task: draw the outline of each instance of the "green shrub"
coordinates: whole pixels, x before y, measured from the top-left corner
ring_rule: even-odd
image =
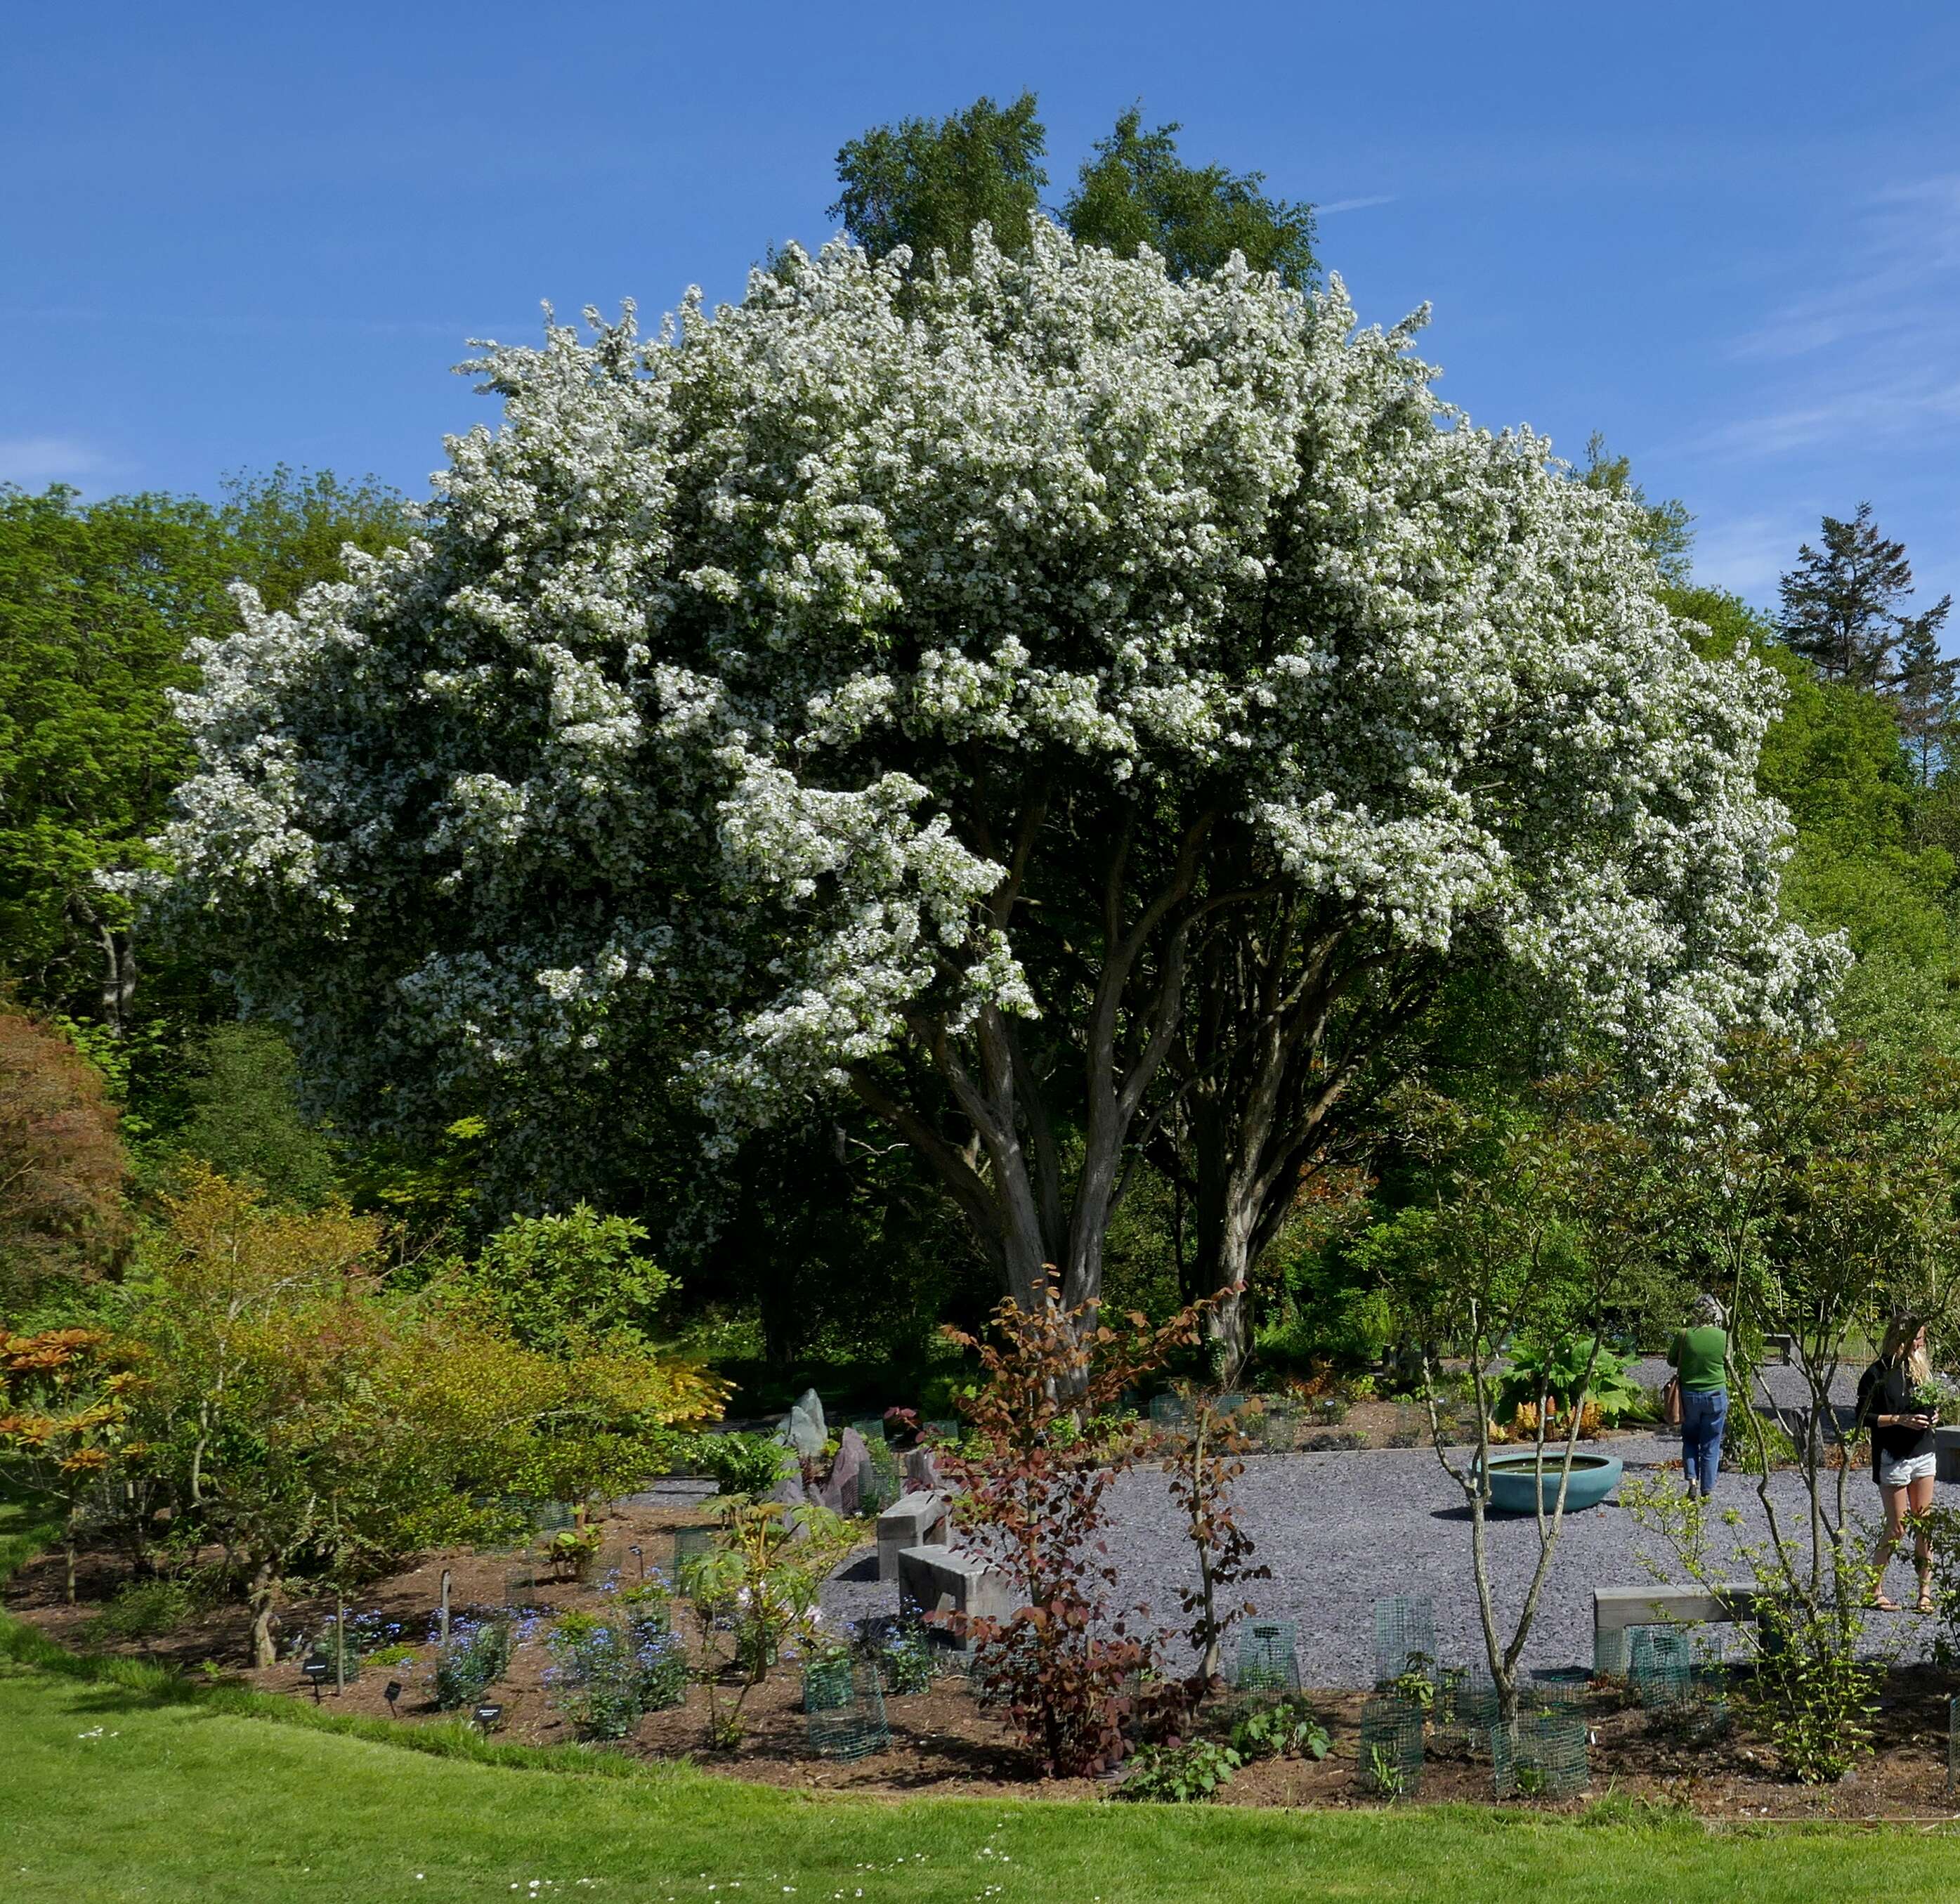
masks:
[[[679,1704],[685,1696],[689,1670],[681,1644],[669,1628],[665,1607],[625,1608],[609,1620],[574,1612],[562,1617],[546,1642],[553,1663],[544,1676],[555,1705],[584,1739],[610,1741],[628,1737],[645,1712]]]
[[[1304,1699],[1286,1698],[1271,1703],[1262,1703],[1242,1713],[1233,1727],[1230,1738],[1230,1748],[1245,1762],[1272,1756],[1297,1756],[1324,1759],[1331,1747],[1330,1735],[1311,1707]]]
[[[145,1639],[167,1635],[183,1625],[198,1611],[195,1597],[186,1584],[173,1578],[132,1581],[121,1587],[103,1609],[84,1622],[81,1631],[89,1641]]]
[[[448,1642],[439,1647],[432,1675],[436,1703],[440,1710],[455,1710],[474,1705],[508,1668],[514,1643],[510,1624],[500,1618],[479,1621],[463,1619],[453,1622]]]
[[[1238,1751],[1209,1740],[1180,1746],[1147,1746],[1135,1753],[1128,1775],[1109,1794],[1114,1799],[1131,1802],[1188,1803],[1208,1801],[1230,1780],[1244,1762]]]
[[[934,1666],[928,1638],[921,1627],[907,1625],[888,1634],[870,1649],[886,1690],[902,1695],[928,1690],[934,1677]]]
[[[781,1471],[784,1450],[771,1436],[740,1432],[703,1434],[698,1438],[700,1463],[718,1482],[724,1493],[757,1496],[769,1493]]]
[[[1548,1393],[1561,1410],[1569,1412],[1581,1387],[1608,1426],[1624,1420],[1651,1419],[1653,1404],[1647,1390],[1628,1372],[1628,1360],[1602,1342],[1595,1352],[1592,1337],[1576,1335],[1548,1345],[1526,1339],[1513,1345],[1509,1368],[1500,1386],[1496,1411],[1498,1419],[1507,1422],[1519,1404],[1535,1405],[1542,1390]],[[1589,1377],[1586,1374],[1589,1355],[1592,1359]]]

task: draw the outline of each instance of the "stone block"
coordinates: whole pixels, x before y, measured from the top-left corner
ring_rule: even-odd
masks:
[[[902,1609],[920,1613],[956,1613],[978,1618],[1008,1619],[1016,1609],[1017,1600],[1008,1577],[982,1559],[945,1547],[928,1546],[902,1549],[898,1555],[899,1596]]]
[[[879,1516],[877,1524],[879,1578],[882,1582],[892,1583],[899,1580],[899,1556],[906,1549],[947,1546],[950,1540],[950,1523],[947,1504],[943,1495],[932,1492],[908,1492]]]
[[[1636,1625],[1749,1621],[1755,1619],[1759,1593],[1753,1585],[1742,1583],[1722,1583],[1712,1585],[1659,1585],[1594,1590],[1595,1676],[1620,1676],[1628,1670],[1628,1631]]]
[[[1943,1426],[1934,1429],[1936,1479],[1942,1482],[1960,1482],[1960,1426]]]

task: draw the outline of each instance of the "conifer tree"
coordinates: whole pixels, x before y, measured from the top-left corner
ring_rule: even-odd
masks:
[[[1804,543],[1796,566],[1781,577],[1781,632],[1790,649],[1813,662],[1826,678],[1895,694],[1905,683],[1908,667],[1917,664],[1923,684],[1928,657],[1936,657],[1938,635],[1951,607],[1949,595],[1916,616],[1904,613],[1903,605],[1913,591],[1912,572],[1902,543],[1885,538],[1873,521],[1869,502],[1860,502],[1853,519],[1822,518],[1822,549]]]

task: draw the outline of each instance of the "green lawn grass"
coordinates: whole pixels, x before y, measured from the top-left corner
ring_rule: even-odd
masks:
[[[683,1769],[646,1769],[616,1759],[581,1771],[545,1768],[583,1762],[454,1740],[455,1753],[403,1750],[377,1725],[343,1727],[281,1702],[197,1693],[143,1669],[77,1666],[9,1622],[0,1670],[0,1902],[285,1904],[285,1900],[559,1899],[705,1904],[1226,1904],[1278,1899],[1654,1900],[1654,1904],[1848,1904],[1960,1891],[1960,1839],[1910,1830],[1710,1832],[1689,1820],[1577,1823],[1466,1809],[1308,1814],[1233,1810],[920,1799],[898,1804],[784,1794]]]

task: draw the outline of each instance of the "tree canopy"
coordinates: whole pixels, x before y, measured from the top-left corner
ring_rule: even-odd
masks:
[[[985,221],[1001,247],[1015,253],[1025,249],[1048,177],[1042,163],[1046,142],[1033,93],[1026,91],[1004,108],[984,95],[963,111],[938,120],[916,117],[871,129],[842,148],[836,160],[840,196],[829,211],[873,257],[882,258],[901,245],[911,248],[915,264],[924,269],[937,250],[960,270],[970,263],[972,229]]]
[[[1235,251],[1255,270],[1274,272],[1285,284],[1303,289],[1317,277],[1311,205],[1271,199],[1263,192],[1264,174],[1233,174],[1223,166],[1189,167],[1178,158],[1176,121],[1144,130],[1139,107],[1121,114],[1112,133],[1097,144],[1063,211],[1063,223],[1078,242],[1103,246],[1127,258],[1146,244],[1163,256],[1172,275],[1180,278],[1207,275],[1223,267]]]
[[[1823,517],[1820,548],[1804,543],[1796,565],[1781,578],[1782,633],[1792,651],[1813,663],[1825,678],[1867,689],[1892,689],[1903,683],[1908,666],[1936,658],[1938,635],[1951,608],[1950,595],[1915,616],[1906,613],[1903,604],[1913,591],[1912,572],[1902,543],[1884,537],[1876,524],[1869,502],[1861,502],[1850,520]]]
[[[1777,917],[1784,821],[1752,783],[1777,683],[1760,664],[1699,657],[1656,598],[1629,505],[1558,476],[1536,438],[1438,422],[1408,330],[1361,332],[1339,295],[1312,301],[1239,266],[1188,284],[1039,228],[1025,261],[978,240],[970,276],[912,281],[842,247],[759,274],[741,307],[682,312],[672,343],[643,344],[626,323],[485,359],[506,422],[457,441],[422,544],[377,559],[202,651],[206,685],[182,702],[199,756],[172,839],[187,895],[221,924],[247,998],[288,1027],[349,1126],[440,1128],[462,1109],[484,1113],[511,1169],[558,1182],[632,1133],[606,1085],[667,1056],[728,1131],[850,1089],[916,1148],[1024,1297],[1058,1265],[1071,1306],[1093,1299],[1126,1160],[1176,1100],[1202,1104],[1201,1252],[1222,1280],[1241,1280],[1350,1089],[1458,969],[1527,972],[1549,1008],[1653,1076],[1705,1068],[1726,1024],[1806,1024],[1829,956]]]
[[[1080,167],[1077,183],[1058,215],[1042,212],[1046,135],[1031,92],[1003,109],[984,96],[963,112],[937,120],[915,118],[870,129],[838,152],[839,198],[829,211],[875,260],[908,246],[915,271],[928,270],[937,251],[960,271],[970,264],[973,228],[985,221],[999,251],[1019,257],[1028,250],[1036,220],[1055,217],[1079,243],[1102,247],[1128,259],[1145,245],[1158,253],[1175,278],[1209,275],[1237,252],[1255,271],[1272,271],[1293,288],[1305,288],[1317,277],[1312,206],[1268,197],[1262,173],[1235,174],[1223,165],[1189,166],[1178,154],[1176,122],[1145,129],[1140,107],[1127,110]]]
[[[126,1030],[138,976],[126,877],[154,863],[148,842],[164,823],[173,789],[190,762],[169,697],[198,678],[185,653],[193,641],[217,637],[236,620],[227,586],[244,579],[275,605],[289,606],[307,585],[339,575],[343,543],[372,550],[406,540],[402,498],[371,479],[355,484],[281,466],[263,476],[234,478],[223,504],[145,494],[90,502],[62,485],[35,495],[0,484],[0,963],[35,1004],[90,1011],[116,1033]]]

